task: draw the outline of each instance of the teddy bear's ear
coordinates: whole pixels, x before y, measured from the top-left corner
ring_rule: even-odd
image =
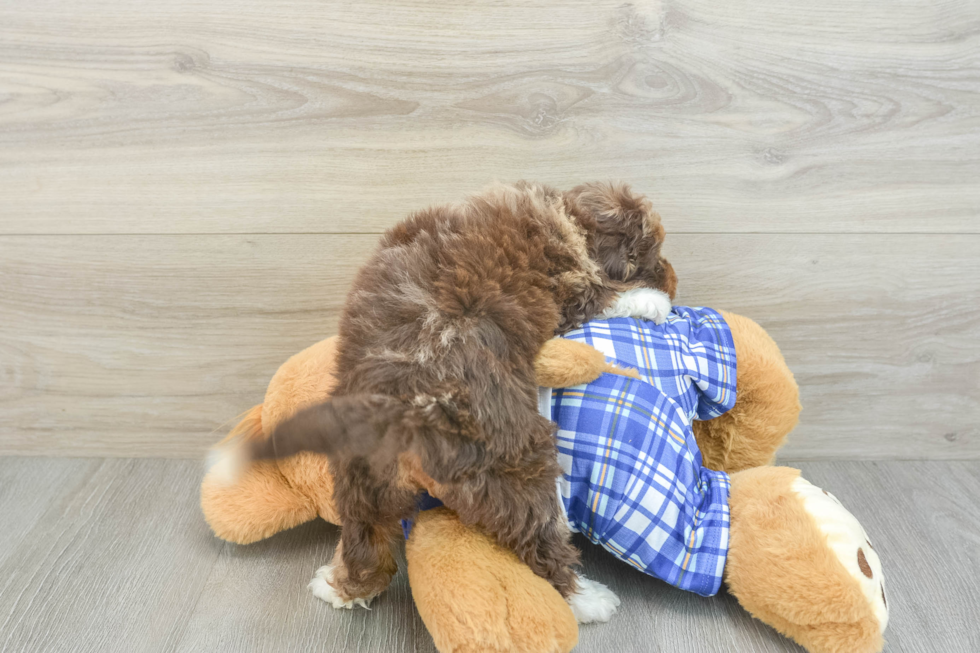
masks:
[[[592,234],[592,254],[602,270],[611,281],[627,284],[631,287],[643,286],[665,291],[672,299],[676,291],[676,275],[671,265],[660,255],[665,233],[659,214],[654,211],[648,198],[633,191],[629,185],[621,183],[592,183],[579,186],[565,194],[566,204],[588,233]]]

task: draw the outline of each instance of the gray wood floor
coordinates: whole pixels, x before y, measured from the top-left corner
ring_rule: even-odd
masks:
[[[434,646],[414,608],[404,571],[371,611],[336,611],[313,599],[304,587],[312,571],[328,558],[340,531],[318,521],[251,546],[233,546],[213,539],[199,512],[197,491],[201,473],[199,462],[151,459],[67,459],[0,457],[0,652],[107,651],[338,651],[433,652]],[[807,478],[839,495],[868,529],[885,563],[892,616],[887,636],[889,653],[980,650],[980,589],[980,462],[890,462],[808,462],[800,464]],[[623,599],[621,610],[610,624],[582,627],[579,651],[735,651],[772,652],[802,650],[747,616],[729,595],[705,599],[673,589],[611,560],[602,550],[583,542],[586,573],[609,584]]]

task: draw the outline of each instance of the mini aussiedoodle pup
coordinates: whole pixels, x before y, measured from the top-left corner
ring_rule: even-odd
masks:
[[[422,488],[440,499],[464,521],[486,531],[568,598],[577,592],[577,577],[572,568],[578,559],[556,492],[557,463],[553,424],[539,415],[533,360],[546,340],[598,316],[635,316],[664,321],[677,283],[673,269],[660,253],[664,230],[649,201],[623,185],[591,183],[563,192],[541,185],[523,182],[493,187],[462,202],[421,210],[388,231],[354,282],[341,317],[337,388],[331,401],[302,412],[279,427],[270,439],[249,445],[251,458],[282,458],[304,450],[329,454],[337,484],[335,497],[344,529],[328,578],[336,608],[364,604],[387,587],[397,567],[391,550],[401,519],[411,517]]]

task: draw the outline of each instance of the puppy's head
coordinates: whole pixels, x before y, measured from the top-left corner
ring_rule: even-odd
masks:
[[[671,264],[660,255],[665,233],[659,215],[653,210],[650,201],[644,196],[634,193],[628,185],[619,183],[590,183],[581,185],[565,193],[566,205],[589,235],[592,256],[612,283],[620,288],[650,287],[663,291],[673,299],[676,293],[677,277]]]

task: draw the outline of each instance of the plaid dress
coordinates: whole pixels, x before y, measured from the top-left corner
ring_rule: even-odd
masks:
[[[734,344],[726,321],[714,310],[676,306],[663,325],[627,317],[590,322],[564,337],[583,341],[602,351],[610,362],[638,370],[642,380],[607,374],[586,385],[551,390],[550,415],[545,400],[544,414],[557,423],[558,455],[563,471],[557,486],[571,527],[633,566],[678,587],[707,597],[719,591],[729,543],[728,475],[705,468],[690,424],[693,419],[711,419],[729,410],[735,404],[736,368]]]

